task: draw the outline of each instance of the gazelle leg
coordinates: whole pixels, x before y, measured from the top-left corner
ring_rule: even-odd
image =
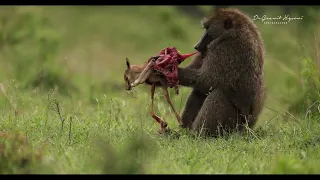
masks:
[[[156,114],[155,116],[154,109],[154,98],[155,88],[155,84],[151,85],[151,97],[152,101],[151,104],[150,113],[152,117],[153,118],[160,124],[161,128],[159,131],[159,133],[161,133],[165,132],[166,126],[167,128],[167,123],[159,118]]]
[[[174,86],[175,94],[178,95],[179,95],[179,86],[177,85],[178,86]]]
[[[179,126],[182,126],[183,124],[181,118],[175,109],[170,99],[170,98],[167,86],[162,86],[164,93],[166,99],[168,103],[174,112],[177,120],[179,124]]]
[[[134,87],[140,84],[143,84],[153,71],[153,68],[155,64],[155,61],[150,61],[148,65],[145,68],[140,74],[138,78],[138,79],[135,80],[134,83],[131,84],[132,87]]]

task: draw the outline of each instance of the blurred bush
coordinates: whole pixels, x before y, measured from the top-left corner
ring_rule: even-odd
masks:
[[[147,160],[154,154],[157,147],[157,144],[142,132],[137,131],[133,131],[131,136],[127,138],[120,145],[118,141],[115,147],[110,141],[99,140],[100,151],[101,150],[103,151],[97,154],[100,157],[96,157],[95,166],[102,167],[102,173],[107,174],[143,174],[146,172],[147,164]]]
[[[291,102],[288,109],[291,113],[305,115],[308,113],[314,114],[319,113],[320,87],[320,69],[310,57],[306,57],[301,60],[301,70],[300,75],[299,73],[297,77],[293,77],[288,80],[288,87],[289,93],[286,98],[287,102]]]
[[[159,22],[165,26],[166,28],[166,32],[170,38],[178,40],[185,40],[187,37],[187,35],[184,29],[180,25],[175,17],[176,17],[176,14],[171,11],[161,11],[163,12],[159,13]]]
[[[22,85],[22,87],[29,88],[34,88],[39,87],[44,90],[47,90],[58,87],[59,91],[65,94],[67,93],[68,89],[75,89],[67,78],[65,71],[56,61],[56,56],[59,50],[60,40],[60,36],[51,24],[48,18],[44,18],[35,12],[22,11],[20,7],[17,6],[13,7],[2,7],[0,13],[0,21],[1,25],[0,34],[1,59],[11,68],[5,73],[11,73],[11,77],[18,80]]]
[[[42,159],[42,155],[41,151],[34,151],[31,147],[27,142],[27,137],[21,134],[17,133],[10,133],[2,131],[0,134],[0,174],[20,174],[33,173],[36,167],[40,164]]]

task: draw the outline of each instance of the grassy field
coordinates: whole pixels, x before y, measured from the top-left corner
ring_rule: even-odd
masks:
[[[0,173],[55,173],[59,174],[72,173],[136,173],[159,174],[218,174],[231,173],[235,174],[308,173],[320,173],[320,148],[319,89],[320,89],[315,46],[319,46],[319,42],[315,43],[313,30],[319,25],[302,25],[302,21],[294,21],[286,25],[267,25],[257,21],[265,42],[266,49],[265,70],[265,78],[268,94],[264,109],[256,127],[242,135],[234,134],[226,138],[206,139],[191,136],[185,132],[181,132],[181,137],[177,139],[157,135],[158,126],[149,115],[150,99],[148,86],[138,86],[134,94],[128,94],[124,88],[123,76],[126,56],[135,64],[142,63],[165,47],[174,45],[183,53],[193,52],[193,46],[199,39],[203,31],[200,26],[200,20],[194,20],[182,15],[172,7],[139,6],[131,7],[120,6],[82,7],[25,7],[7,8],[1,7],[0,71]],[[178,126],[173,113],[165,101],[161,91],[157,89],[156,102],[156,113],[165,119],[171,128],[178,131]],[[181,112],[190,88],[180,87],[180,95],[175,96],[170,88],[172,99],[176,108]],[[270,16],[279,12],[274,10],[269,12]],[[314,34],[320,34],[319,27]],[[180,65],[185,66],[190,59]]]

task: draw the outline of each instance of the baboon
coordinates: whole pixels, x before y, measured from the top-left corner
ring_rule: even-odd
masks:
[[[194,47],[200,53],[192,63],[184,68],[178,68],[178,73],[179,85],[191,87],[192,91],[189,95],[181,116],[184,128],[188,128],[207,136],[215,136],[227,134],[235,130],[242,131],[246,123],[250,128],[254,126],[263,108],[265,98],[264,79],[264,42],[257,27],[248,16],[236,9],[232,8],[217,8],[215,12],[203,20],[201,24],[205,31],[200,40]]]

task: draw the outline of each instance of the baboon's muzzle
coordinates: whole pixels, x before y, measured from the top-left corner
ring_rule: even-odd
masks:
[[[213,40],[209,35],[207,31],[204,32],[204,33],[197,44],[194,45],[194,49],[195,49],[200,52],[202,53],[206,51],[207,47],[208,44]]]

